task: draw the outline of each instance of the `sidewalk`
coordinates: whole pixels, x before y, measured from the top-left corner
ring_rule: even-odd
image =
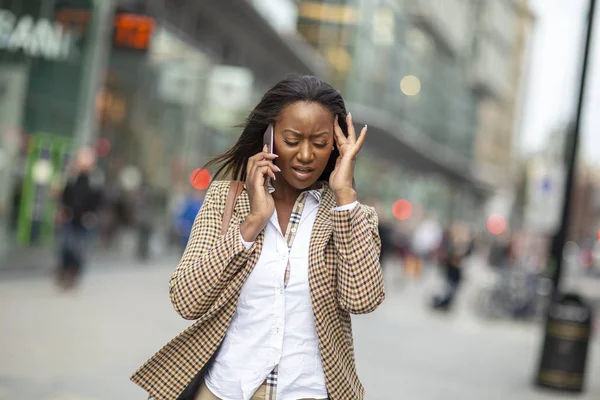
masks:
[[[155,254],[151,255],[148,261],[138,260],[135,255],[135,232],[127,231],[121,233],[117,242],[109,249],[101,248],[96,239],[92,244],[89,250],[86,269],[105,268],[124,266],[152,264],[163,262],[176,263],[181,255],[181,249],[169,249],[163,246],[159,249],[155,249]],[[53,272],[57,265],[58,257],[57,248],[37,248],[13,248],[5,258],[0,258],[0,278],[7,277],[47,276]]]
[[[585,392],[579,396],[538,389],[533,384],[542,347],[543,329],[541,324],[506,321],[488,322],[474,316],[469,303],[472,299],[471,294],[476,288],[473,281],[481,271],[475,267],[454,311],[449,314],[441,314],[430,310],[427,305],[437,280],[436,275],[428,271],[419,281],[407,281],[400,285],[392,283],[391,274],[387,274],[386,301],[375,313],[355,318],[355,334],[357,343],[364,344],[357,347],[358,370],[369,392],[368,400],[403,399],[436,400],[450,399],[469,400],[514,400],[573,399],[590,400],[600,399],[600,337],[592,338],[589,350]]]
[[[0,320],[0,347],[0,400],[86,400],[145,399],[144,392],[128,381],[129,375],[161,346],[190,324],[175,313],[169,301],[168,281],[177,260],[173,259],[153,262],[141,269],[139,264],[121,262],[113,267],[111,263],[94,263],[84,276],[81,287],[70,293],[58,293],[50,280],[25,278],[6,281],[0,278]],[[488,323],[477,319],[469,311],[467,290],[461,297],[458,311],[447,315],[431,312],[426,306],[436,276],[428,274],[420,281],[394,285],[388,279],[386,300],[375,313],[353,317],[357,368],[369,400],[526,400],[561,399],[594,400],[600,399],[600,345],[597,337],[590,345],[586,392],[579,396],[567,396],[551,392],[536,390],[532,384],[541,348],[542,332],[540,325],[509,322]]]

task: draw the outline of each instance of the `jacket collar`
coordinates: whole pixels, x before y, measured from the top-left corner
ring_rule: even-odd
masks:
[[[331,210],[336,206],[335,197],[333,192],[327,183],[322,182],[319,188],[311,190],[312,195],[320,197],[320,203],[313,229],[311,240],[311,248],[313,245],[313,238],[323,239],[327,242],[332,232]],[[240,194],[235,207],[234,212],[238,217],[238,221],[243,221],[250,212],[250,206],[249,199],[246,189]],[[262,249],[262,245],[264,240],[264,231],[259,234],[256,241],[258,249]]]

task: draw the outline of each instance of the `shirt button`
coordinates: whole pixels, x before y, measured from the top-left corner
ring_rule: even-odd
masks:
[[[296,231],[296,228],[292,228],[291,231],[293,233],[297,232]]]

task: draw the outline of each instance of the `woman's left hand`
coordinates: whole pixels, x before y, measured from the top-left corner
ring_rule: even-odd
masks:
[[[356,193],[353,187],[354,167],[356,156],[362,147],[367,133],[367,125],[363,127],[358,138],[356,136],[351,114],[348,114],[346,118],[348,129],[348,137],[345,137],[341,128],[338,122],[338,117],[336,116],[334,124],[334,139],[340,155],[336,161],[334,171],[330,174],[329,185],[335,194],[338,205],[343,205],[351,203],[356,200]]]

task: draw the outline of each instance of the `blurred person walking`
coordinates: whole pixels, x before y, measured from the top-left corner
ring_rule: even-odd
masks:
[[[181,201],[178,212],[176,212],[174,223],[179,242],[182,248],[185,248],[189,240],[194,222],[196,217],[204,202],[205,192],[193,189]]]
[[[435,297],[433,301],[432,307],[439,310],[448,311],[452,306],[460,288],[463,277],[464,262],[472,253],[474,249],[474,241],[467,229],[467,227],[461,224],[455,224],[452,228],[444,232],[442,238],[440,256],[441,266],[442,266],[446,283],[446,290],[444,295]]]
[[[406,257],[405,269],[407,276],[415,277],[419,277],[424,263],[429,262],[435,254],[442,242],[443,236],[443,229],[441,225],[435,217],[430,217],[425,219],[416,227],[412,240],[412,252]]]
[[[505,271],[507,269],[511,266],[514,260],[513,253],[513,240],[512,236],[508,234],[505,234],[500,237],[494,238],[490,248],[488,260],[489,265],[499,272]]]
[[[79,150],[75,157],[73,168],[60,197],[59,213],[60,233],[60,249],[59,254],[60,262],[57,274],[57,283],[61,288],[68,289],[74,287],[78,281],[85,263],[90,232],[98,223],[98,212],[102,195],[101,182],[92,173],[96,162],[95,155],[92,149],[86,147]]]
[[[136,257],[142,261],[147,261],[150,257],[152,236],[154,232],[154,223],[156,219],[156,210],[155,193],[150,183],[146,177],[143,177],[140,186],[135,193],[134,198],[134,205],[133,209],[134,217],[134,221],[137,231],[137,246]]]
[[[339,91],[317,78],[293,76],[277,84],[265,94],[248,118],[238,142],[223,155],[211,161],[206,167],[220,165],[215,177],[226,175],[245,181],[245,185],[223,181],[213,182],[194,225],[186,250],[170,281],[170,296],[175,309],[186,319],[198,321],[160,350],[131,377],[155,399],[173,400],[258,399],[304,399],[363,400],[364,391],[356,372],[350,314],[368,313],[377,308],[384,298],[377,216],[373,208],[359,204],[353,183],[355,159],[366,137],[366,125],[357,136]],[[263,136],[272,123],[274,130],[274,155],[263,144]],[[236,200],[232,195],[237,189],[242,189]],[[269,190],[268,179],[272,179],[273,193]]]

